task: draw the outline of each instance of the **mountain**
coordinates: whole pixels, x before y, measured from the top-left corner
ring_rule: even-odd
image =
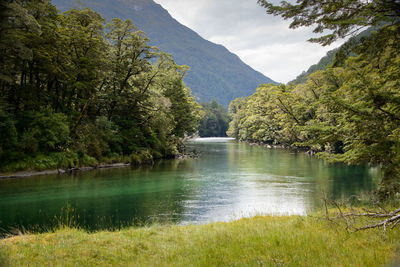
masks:
[[[330,65],[331,65],[335,57],[336,52],[337,54],[338,49],[335,49],[328,51],[326,55],[320,59],[318,63],[313,65],[309,67],[307,71],[304,71],[293,80],[288,83],[291,83],[298,84],[305,83],[307,80],[307,76],[319,70],[324,70]]]
[[[313,65],[309,67],[307,71],[304,71],[293,80],[288,83],[299,84],[307,82],[307,76],[319,70],[324,70],[333,63],[336,57],[338,61],[344,60],[350,56],[355,56],[354,51],[353,53],[353,48],[357,46],[362,42],[364,38],[368,38],[376,28],[371,27],[363,31],[352,37],[342,45],[335,49],[328,51],[326,55],[320,59],[318,63]]]
[[[160,5],[151,0],[83,0],[82,4],[98,12],[107,20],[117,17],[124,19],[131,19],[139,30],[143,30],[151,40],[150,44],[156,46],[162,51],[170,53],[173,57],[177,64],[190,66],[190,70],[186,75],[184,82],[191,88],[194,95],[201,101],[210,101],[214,99],[225,106],[228,106],[231,101],[236,98],[251,95],[260,83],[275,83],[274,81],[248,66],[236,55],[228,51],[224,46],[213,43],[204,39],[195,32],[177,21]],[[75,6],[80,6],[75,1],[67,0],[51,0],[61,12],[67,10]]]

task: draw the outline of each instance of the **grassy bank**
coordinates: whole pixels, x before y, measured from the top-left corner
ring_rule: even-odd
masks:
[[[106,265],[165,266],[322,266],[381,266],[392,263],[399,243],[399,231],[395,230],[386,234],[375,230],[348,234],[345,230],[326,221],[310,217],[289,216],[291,217],[258,217],[227,223],[216,223],[198,226],[154,226],[142,228],[131,228],[116,232],[104,231],[90,234],[81,230],[66,228],[51,233],[17,236],[0,241],[0,259],[5,265],[16,266],[34,265],[39,266],[102,266]]]

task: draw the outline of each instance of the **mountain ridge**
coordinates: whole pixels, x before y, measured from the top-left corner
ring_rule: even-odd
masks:
[[[199,34],[177,21],[159,4],[151,0],[84,0],[82,5],[97,11],[108,21],[112,18],[131,19],[137,28],[144,31],[150,39],[150,44],[158,47],[160,50],[171,54],[177,64],[190,66],[190,70],[183,79],[199,101],[210,101],[214,99],[225,106],[238,97],[248,96],[254,93],[259,84],[276,82],[253,69],[236,55],[220,44],[216,44],[203,38]],[[77,6],[73,1],[61,0],[53,0],[52,3],[59,9],[64,11]]]
[[[352,55],[355,56],[354,52],[351,50],[361,42],[363,38],[369,37],[376,28],[372,27],[362,31],[348,39],[346,42],[337,48],[328,51],[317,63],[312,65],[305,71],[304,71],[291,81],[287,84],[299,84],[307,82],[307,77],[311,74],[319,70],[326,70],[328,66],[332,65],[336,57],[340,53],[339,57],[346,58]]]

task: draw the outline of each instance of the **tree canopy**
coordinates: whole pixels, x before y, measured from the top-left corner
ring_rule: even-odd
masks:
[[[314,26],[313,32],[319,34],[326,33],[319,37],[310,39],[310,41],[328,45],[337,40],[353,34],[363,28],[372,26],[376,27],[380,26],[384,23],[390,25],[399,23],[400,9],[400,2],[397,0],[380,0],[374,1],[352,0],[339,1],[335,0],[297,0],[295,4],[290,3],[282,0],[281,5],[276,5],[266,0],[258,0],[258,3],[266,9],[267,13],[281,16],[285,19],[291,19],[290,28],[294,29],[303,26]]]
[[[100,161],[105,158],[130,156],[144,151],[152,157],[166,157],[175,155],[182,138],[195,132],[199,118],[199,106],[182,80],[187,67],[176,65],[170,56],[149,45],[149,41],[144,32],[138,31],[130,20],[123,20],[116,18],[106,24],[101,15],[87,8],[75,8],[60,14],[48,0],[34,0],[30,1],[5,1],[1,27],[0,54],[2,59],[0,63],[0,137],[0,158],[3,165],[21,159],[38,157],[42,155],[60,155],[74,160],[89,159]],[[79,163],[70,161],[62,165],[74,165]]]

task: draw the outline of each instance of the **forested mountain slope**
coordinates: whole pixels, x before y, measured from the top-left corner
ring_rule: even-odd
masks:
[[[356,45],[357,45],[361,42],[362,38],[370,36],[375,29],[373,26],[361,32],[355,36],[351,38],[344,44],[338,48],[328,51],[326,55],[320,59],[318,63],[310,66],[307,71],[304,71],[293,80],[289,83],[299,84],[307,82],[307,77],[311,74],[319,70],[324,70],[330,65],[334,62],[337,53],[340,53],[338,60],[342,60],[346,58],[351,55],[351,48]]]
[[[143,30],[150,39],[152,45],[157,46],[161,50],[172,54],[177,64],[190,66],[190,70],[183,81],[191,88],[194,95],[202,101],[210,101],[214,99],[226,106],[234,99],[238,97],[247,96],[253,93],[259,84],[273,82],[271,79],[256,71],[241,61],[239,57],[227,50],[224,46],[215,44],[204,39],[196,33],[178,22],[163,8],[152,0],[83,0],[84,5],[98,12],[107,20],[116,17],[123,19],[131,19],[139,30]],[[77,6],[76,2],[68,0],[52,0],[53,4],[59,9],[63,11],[71,8]]]
[[[310,66],[307,71],[304,71],[293,80],[289,83],[301,84],[306,82],[309,75],[319,70],[324,70],[333,62],[335,55],[338,50],[339,49],[334,49],[329,51],[328,51],[326,55],[320,59],[318,63]]]

